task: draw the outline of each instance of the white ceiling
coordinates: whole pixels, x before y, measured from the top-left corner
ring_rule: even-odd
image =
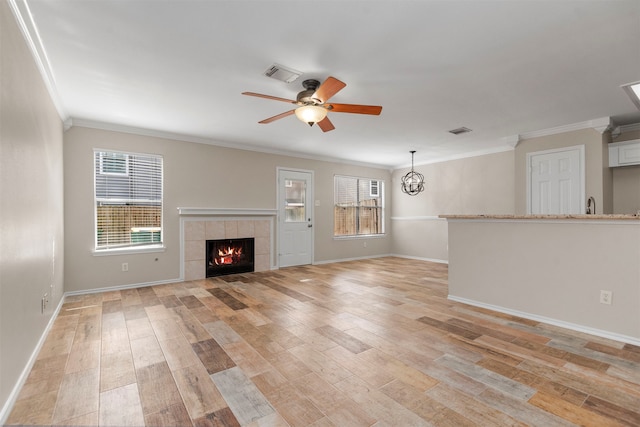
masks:
[[[640,113],[620,86],[640,80],[640,1],[272,1],[219,0],[215,1],[83,0],[15,0],[24,17],[29,8],[46,56],[45,62],[61,114],[75,124],[145,129],[215,144],[372,164],[389,168],[410,165],[410,150],[417,150],[415,164],[506,149],[516,135],[612,116],[617,125],[640,122]],[[324,134],[316,125],[312,128],[291,116],[263,126],[258,121],[293,108],[285,103],[240,95],[246,90],[295,100],[305,78],[322,80],[331,75],[348,85],[331,99],[337,103],[383,105],[381,116],[335,113],[328,115],[337,129]],[[275,62],[304,72],[303,76],[289,85],[262,75]],[[455,137],[447,131],[464,125],[473,132]]]

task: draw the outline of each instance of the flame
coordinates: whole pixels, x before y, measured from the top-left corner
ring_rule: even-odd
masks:
[[[218,249],[218,257],[213,258],[216,265],[225,265],[232,264],[235,262],[239,261],[240,256],[242,253],[242,248],[237,248],[227,247],[227,250]]]

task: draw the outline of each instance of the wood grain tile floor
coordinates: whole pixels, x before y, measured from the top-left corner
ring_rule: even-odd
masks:
[[[447,300],[447,265],[390,257],[229,276],[174,284],[69,297],[64,304],[9,417],[9,425],[162,426],[544,426],[640,426],[640,348]]]

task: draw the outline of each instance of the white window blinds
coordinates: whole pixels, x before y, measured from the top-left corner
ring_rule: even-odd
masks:
[[[100,250],[162,244],[162,236],[163,160],[161,156],[154,155],[95,150],[94,155],[95,182],[94,186],[96,221],[96,249]]]
[[[384,234],[384,228],[383,214],[384,214],[383,194],[384,182],[380,180],[342,176],[334,176],[334,236],[350,236]]]

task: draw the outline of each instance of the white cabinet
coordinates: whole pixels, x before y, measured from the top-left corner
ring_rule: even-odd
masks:
[[[608,145],[609,151],[609,166],[612,167],[635,165],[640,165],[640,139],[637,140],[623,141],[622,142],[612,143]]]

